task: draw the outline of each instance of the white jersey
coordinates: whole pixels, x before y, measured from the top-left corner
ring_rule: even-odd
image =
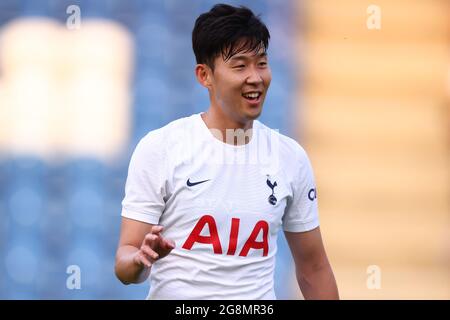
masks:
[[[276,299],[274,291],[274,272],[277,247],[277,235],[281,227],[287,232],[302,232],[314,229],[319,225],[315,183],[311,164],[303,148],[296,141],[270,129],[257,120],[253,121],[253,134],[249,143],[237,146],[219,141],[207,127],[199,113],[174,121],[162,128],[149,132],[138,144],[131,158],[122,206],[122,216],[147,223],[164,225],[163,236],[173,240],[177,245],[168,256],[155,262],[151,269],[149,299]]]

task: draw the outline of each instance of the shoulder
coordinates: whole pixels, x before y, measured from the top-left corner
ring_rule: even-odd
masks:
[[[171,145],[177,140],[179,141],[186,137],[192,130],[194,123],[194,115],[188,117],[184,117],[173,121],[160,128],[151,131],[146,134],[138,143],[138,147],[147,149],[150,148],[156,151],[165,151],[167,145]]]
[[[192,116],[190,117],[181,118],[173,121],[160,128],[150,131],[139,140],[132,154],[131,161],[133,165],[147,165],[150,163],[154,166],[162,165],[167,166],[167,162],[170,157],[170,154],[183,147],[183,141],[188,138],[187,135],[191,131],[193,120]]]
[[[269,127],[258,121],[257,122],[257,126],[259,130],[263,133],[262,136],[269,141],[269,143],[273,149],[273,152],[277,153],[284,164],[285,163],[295,165],[300,165],[308,161],[308,156],[305,150],[301,144],[292,138],[281,133],[277,130],[272,129]]]

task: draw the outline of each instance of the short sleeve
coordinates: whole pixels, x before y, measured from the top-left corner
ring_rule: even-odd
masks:
[[[300,149],[298,154],[296,168],[292,186],[293,194],[291,199],[289,199],[283,218],[283,227],[284,231],[293,232],[303,232],[311,230],[319,226],[317,195],[315,180],[311,163],[305,151],[298,145]]]
[[[140,141],[133,152],[128,169],[128,174],[125,186],[125,196],[122,202],[122,216],[128,218],[152,224],[158,224],[161,216],[165,208],[166,182],[167,178],[166,169],[166,162],[163,145],[161,143],[161,138],[151,132]]]

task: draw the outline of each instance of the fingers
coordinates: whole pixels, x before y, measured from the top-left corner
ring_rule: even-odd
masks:
[[[155,225],[151,228],[150,232],[146,235],[144,239],[144,243],[148,245],[152,248],[156,248],[159,244],[160,238],[159,240],[160,233],[163,229],[163,226]]]
[[[147,255],[152,261],[153,262],[159,258],[159,254],[157,253],[148,246],[144,245],[141,247],[141,251]]]
[[[146,245],[153,249],[157,248],[160,244],[160,235],[158,234],[149,233],[145,236],[144,240],[143,245]]]
[[[150,268],[155,261],[159,258],[159,254],[146,245],[142,245],[136,257],[138,263]]]
[[[153,265],[152,264],[146,256],[142,251],[139,251],[135,257],[135,261],[139,264],[145,266],[149,268]]]
[[[152,226],[150,233],[154,234],[158,234],[159,233],[163,230],[163,226],[157,225],[153,225],[155,226]]]
[[[173,240],[164,238],[161,237],[161,245],[164,249],[169,250],[171,250],[175,248],[175,242]]]
[[[161,234],[160,234],[163,230],[163,226],[153,226],[150,233],[146,235],[144,240],[145,244],[149,245],[152,249],[155,249],[159,247],[166,250],[170,250],[174,248],[175,248],[175,242],[172,240],[168,240],[161,236]]]
[[[148,257],[152,263],[157,259],[163,258],[172,251],[175,247],[175,242],[172,240],[163,238],[161,234],[163,230],[163,226],[152,226],[151,230],[145,237],[143,241],[141,249]]]

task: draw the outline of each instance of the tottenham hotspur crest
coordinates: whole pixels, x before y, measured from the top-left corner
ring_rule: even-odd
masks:
[[[269,176],[266,182],[267,184],[271,189],[272,190],[272,194],[268,197],[268,202],[273,205],[276,205],[277,201],[277,199],[274,194],[274,189],[277,185],[277,183],[276,181],[272,183],[269,179]]]

